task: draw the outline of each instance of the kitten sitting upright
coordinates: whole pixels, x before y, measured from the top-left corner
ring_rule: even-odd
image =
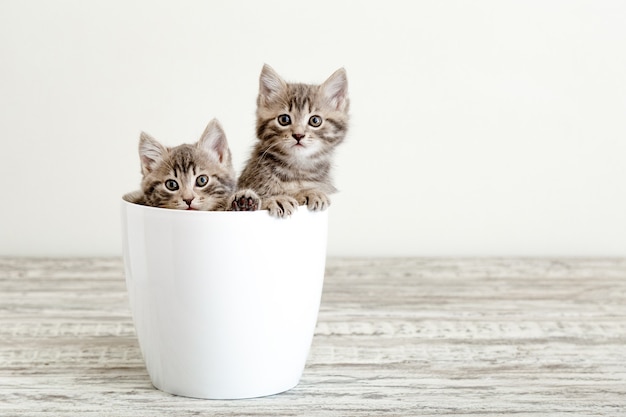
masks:
[[[347,91],[347,77],[344,69],[339,69],[320,85],[311,85],[285,82],[270,66],[264,65],[260,77],[260,87],[257,102],[257,143],[238,181],[238,192],[232,204],[232,210],[248,210],[261,199],[261,209],[268,209],[271,215],[279,217],[289,216],[301,205],[307,205],[309,210],[324,210],[331,204],[328,195],[336,191],[330,176],[331,160],[335,147],[344,140],[347,132],[349,101]]]
[[[236,176],[232,163],[231,153],[223,130],[218,121],[214,118],[208,125],[198,142],[192,145],[185,144],[170,148],[164,146],[143,131],[140,137],[139,149],[143,178],[141,185],[143,194],[136,202],[156,207],[185,210],[229,210],[235,185]]]

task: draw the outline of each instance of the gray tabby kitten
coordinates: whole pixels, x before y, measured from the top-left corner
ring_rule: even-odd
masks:
[[[140,137],[139,152],[143,177],[141,185],[143,195],[138,199],[138,203],[156,207],[185,210],[225,210],[230,208],[231,197],[235,187],[236,176],[232,163],[231,154],[224,131],[217,120],[213,119],[208,125],[198,142],[191,145],[185,144],[170,148],[164,146],[143,131]]]
[[[260,87],[257,102],[257,142],[247,163],[238,181],[238,191],[232,205],[232,210],[250,210],[252,206],[260,204],[261,209],[268,209],[271,215],[279,217],[289,216],[301,205],[306,205],[309,210],[324,210],[331,204],[328,195],[336,191],[330,176],[331,161],[335,147],[343,141],[347,133],[349,104],[346,73],[343,68],[336,71],[321,86],[286,82],[268,65],[264,65],[260,77]]]

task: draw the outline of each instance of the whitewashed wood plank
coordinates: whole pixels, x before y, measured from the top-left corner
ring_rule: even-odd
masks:
[[[555,416],[588,415],[626,416],[626,259],[329,259],[318,327],[301,385],[289,392],[266,398],[232,401],[212,401],[188,399],[162,393],[151,386],[137,345],[124,286],[123,269],[120,259],[44,259],[0,258],[0,416],[120,416],[195,415],[258,416],[477,415]]]

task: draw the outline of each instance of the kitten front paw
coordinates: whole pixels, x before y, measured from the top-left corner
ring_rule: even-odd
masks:
[[[328,196],[324,193],[320,191],[314,190],[306,190],[299,193],[296,197],[296,199],[300,205],[306,205],[310,211],[322,211],[327,209],[330,205],[330,200]]]
[[[249,189],[244,189],[246,190],[241,190],[235,193],[231,198],[232,203],[230,209],[232,211],[254,211],[258,210],[261,206],[261,200],[257,194],[253,190]]]
[[[287,217],[294,213],[297,210],[298,204],[297,200],[289,196],[285,195],[278,195],[280,196],[275,196],[264,199],[263,202],[262,208],[269,210],[271,216],[282,218]]]

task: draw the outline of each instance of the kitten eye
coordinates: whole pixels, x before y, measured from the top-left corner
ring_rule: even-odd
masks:
[[[165,182],[165,187],[169,190],[171,191],[175,191],[179,189],[179,187],[178,183],[174,180],[170,179]]]
[[[282,126],[286,126],[291,124],[291,119],[289,115],[285,114],[278,116],[277,121],[278,119],[278,123]]]
[[[203,187],[208,184],[209,180],[209,177],[206,175],[201,175],[197,177],[196,181],[196,185],[200,187]]]
[[[315,116],[311,116],[309,120],[309,125],[313,126],[314,127],[319,127],[322,123],[322,117],[317,115],[313,115]]]

